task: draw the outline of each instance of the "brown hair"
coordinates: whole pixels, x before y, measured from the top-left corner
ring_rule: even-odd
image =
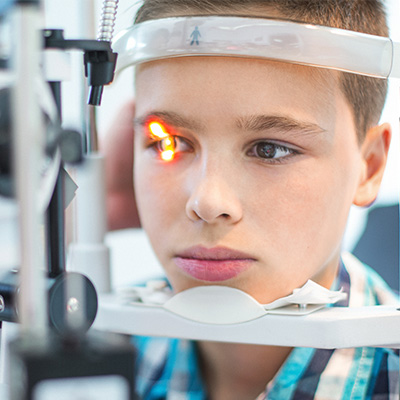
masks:
[[[275,11],[286,19],[345,29],[382,36],[389,36],[384,7],[380,0],[144,0],[143,4],[137,13],[135,23],[170,16],[178,16],[200,14],[242,14],[246,16],[246,12],[266,18],[271,10]],[[359,141],[362,142],[368,129],[378,123],[385,101],[387,90],[387,80],[346,73],[340,73],[340,87],[353,110],[355,124]]]

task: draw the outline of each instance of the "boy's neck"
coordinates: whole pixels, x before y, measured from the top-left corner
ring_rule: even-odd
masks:
[[[206,342],[201,342],[198,344],[200,363],[203,377],[210,400],[221,400],[225,399],[236,400],[254,400],[258,395],[264,391],[266,386],[274,377],[292,350],[291,348],[228,343]]]

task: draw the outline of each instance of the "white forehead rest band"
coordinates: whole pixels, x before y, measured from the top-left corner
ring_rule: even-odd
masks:
[[[167,18],[148,21],[138,24],[122,32],[116,38],[112,48],[118,53],[117,72],[129,66],[166,58],[194,56],[219,56],[261,58],[332,69],[381,78],[395,77],[400,79],[400,43],[394,43],[388,38],[339,29],[279,20],[228,16],[204,16],[200,17],[185,17]]]

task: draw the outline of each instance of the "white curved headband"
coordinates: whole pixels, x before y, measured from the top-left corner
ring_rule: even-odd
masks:
[[[400,43],[395,43],[390,39],[341,29],[270,19],[224,16],[203,16],[199,17],[179,17],[159,19],[141,23],[121,32],[116,38],[112,49],[118,53],[117,72],[129,66],[165,58],[192,56],[219,56],[263,58],[344,71],[381,78],[395,77],[400,79]]]

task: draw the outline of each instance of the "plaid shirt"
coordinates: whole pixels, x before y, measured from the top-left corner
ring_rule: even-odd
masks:
[[[331,350],[295,347],[272,381],[267,384],[265,391],[256,400],[286,400],[295,399],[348,400],[352,399],[399,400],[399,353],[388,348],[359,348]],[[203,400],[207,398],[199,370],[195,343],[187,340],[159,338],[137,337],[133,339],[138,349],[137,390],[142,400]],[[343,288],[349,295],[347,300],[335,306],[347,306],[354,307],[397,303],[398,300],[379,276],[348,253],[344,257],[333,289]]]

